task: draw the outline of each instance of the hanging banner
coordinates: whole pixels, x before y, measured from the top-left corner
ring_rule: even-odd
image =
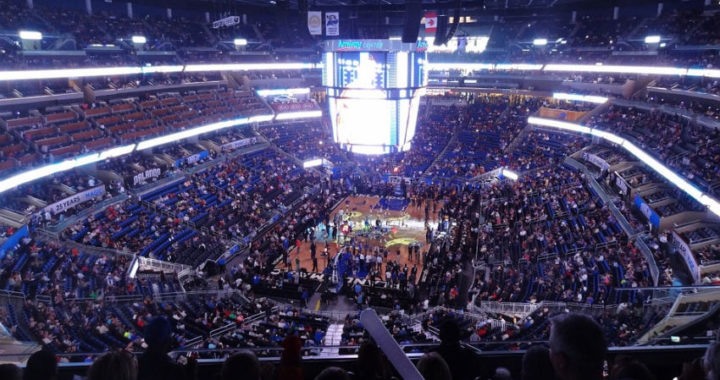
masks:
[[[326,36],[339,36],[339,12],[326,12],[325,17],[325,32]]]
[[[434,11],[429,11],[424,14],[425,23],[425,31],[428,33],[435,33],[437,30],[437,24],[438,20],[437,13]]]
[[[308,30],[311,35],[322,35],[322,12],[318,11],[308,11]]]

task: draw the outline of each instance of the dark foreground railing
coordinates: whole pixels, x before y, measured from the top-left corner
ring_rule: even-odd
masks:
[[[610,348],[607,358],[610,365],[618,356],[629,356],[639,360],[648,366],[658,379],[671,379],[681,374],[683,363],[702,356],[706,348],[706,345],[678,345],[674,346],[634,347]],[[335,347],[304,347],[305,355],[302,362],[305,378],[312,379],[327,366],[337,366],[354,372],[357,358],[356,354],[344,355],[338,353],[342,351],[351,351],[358,348],[349,346]],[[485,343],[477,346],[478,357],[483,369],[482,373],[476,374],[482,378],[490,378],[496,368],[501,366],[509,369],[515,379],[520,379],[521,361],[524,351],[488,351],[493,344]],[[197,380],[216,379],[225,357],[236,350],[203,350],[205,351],[175,352],[171,354],[176,356],[199,355]],[[77,355],[75,356],[62,356],[72,362],[60,362],[59,367],[60,376],[58,380],[72,380],[76,375],[85,377],[90,363],[83,361],[88,355]],[[400,345],[414,363],[426,352],[431,351],[438,346],[432,344]],[[277,365],[281,348],[248,348],[257,353],[262,363]],[[277,354],[268,357],[273,351]],[[4,356],[0,354],[0,363]]]

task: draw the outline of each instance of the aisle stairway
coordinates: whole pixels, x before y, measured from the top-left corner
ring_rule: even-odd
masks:
[[[322,349],[320,356],[333,356],[339,354],[339,349],[337,348],[341,343],[344,324],[335,323],[330,325],[327,331],[326,335],[324,339],[324,344],[325,348]]]

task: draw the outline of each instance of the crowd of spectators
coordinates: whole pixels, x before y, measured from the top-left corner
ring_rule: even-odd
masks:
[[[453,141],[437,159],[427,173],[427,176],[445,178],[471,178],[510,163],[511,160],[506,153],[507,148],[527,125],[526,120],[528,115],[536,111],[541,103],[533,98],[498,96],[489,96],[485,97],[476,97],[473,104],[469,105],[460,119]]]
[[[308,278],[301,269],[275,272],[275,262],[287,252],[286,242],[295,241],[320,222],[329,225],[329,211],[352,187],[327,180],[317,171],[304,171],[295,159],[325,158],[337,165],[355,169],[347,179],[370,194],[391,194],[395,187],[381,183],[386,176],[468,179],[504,165],[525,173],[517,183],[504,182],[487,187],[411,184],[403,193],[441,204],[437,230],[450,237],[429,242],[423,256],[425,276],[416,291],[408,271],[387,259],[384,270],[377,270],[394,291],[363,287],[353,297],[365,299],[357,304],[394,308],[384,323],[400,343],[423,343],[432,339],[399,311],[406,297],[426,312],[429,304],[463,309],[472,294],[479,305],[486,301],[530,302],[555,301],[578,305],[600,323],[611,345],[629,345],[667,313],[668,305],[646,305],[634,288],[651,285],[648,264],[633,242],[628,241],[610,212],[580,174],[559,165],[561,159],[587,142],[574,136],[526,128],[525,120],[541,106],[582,111],[591,107],[574,104],[545,104],[534,98],[478,96],[467,106],[421,106],[417,134],[409,151],[372,158],[342,152],[334,143],[327,123],[308,122],[260,128],[258,136],[250,128],[207,137],[218,146],[238,140],[265,136],[274,147],[230,158],[192,143],[155,149],[152,156],[135,155],[99,164],[99,170],[110,170],[124,178],[158,168],[168,177],[183,176],[181,181],[94,213],[66,230],[65,238],[91,246],[128,250],[139,255],[196,266],[218,258],[234,247],[246,248],[248,256],[230,270],[230,287],[242,292],[189,295],[168,302],[161,295],[183,290],[177,278],[167,273],[138,273],[136,278],[128,277],[129,256],[97,254],[29,238],[1,258],[0,289],[23,292],[27,297],[21,311],[4,308],[1,316],[17,338],[39,341],[55,352],[84,353],[123,347],[135,351],[146,348],[144,327],[159,314],[173,321],[173,342],[179,346],[209,349],[269,347],[258,355],[271,355],[296,333],[306,354],[314,354],[322,343],[330,320],[291,306],[276,306],[254,297],[280,290],[303,301],[320,280]],[[122,104],[98,103],[6,119],[6,133],[0,139],[3,174],[32,163],[49,162],[61,157],[228,118],[270,112],[260,100],[247,91],[229,92],[222,90],[160,94]],[[583,17],[574,25],[564,24],[542,31],[568,40],[568,48],[602,47],[603,53],[522,51],[509,47],[515,40],[542,37],[520,22],[496,22],[490,46],[508,50],[464,57],[472,61],[505,58],[513,61],[659,64],[706,67],[718,64],[717,52],[690,54],[668,51],[652,57],[612,56],[614,50],[646,50],[630,39],[652,32],[678,39],[680,44],[717,43],[718,16],[682,12],[653,19],[623,18],[616,20]],[[186,47],[209,46],[233,36],[208,29],[193,21],[146,18],[132,19],[85,15],[74,11],[53,12],[40,6],[31,11],[13,2],[0,12],[2,29],[33,28],[44,32],[72,33],[78,50],[92,43],[108,44],[137,33],[148,36],[147,50],[178,50]],[[675,115],[613,105],[589,123],[633,139],[706,189],[717,190],[718,165],[717,134]],[[521,322],[495,325],[439,310],[430,310],[422,324],[427,331],[448,317],[455,318],[470,342],[546,339],[550,331],[551,308],[542,307]],[[235,61],[230,55],[183,52],[166,59],[145,58],[124,52],[75,58],[18,56],[9,49],[0,59],[4,67],[68,67]],[[81,172],[71,172],[3,194],[2,205],[17,211],[37,211],[39,206],[29,196],[49,204],[105,182]],[[301,21],[282,26],[267,18],[256,24],[236,27],[260,49],[315,46]],[[97,90],[217,80],[220,75],[155,75],[141,77],[95,79],[85,82]],[[23,95],[67,92],[68,81],[43,81],[14,86]],[[660,85],[717,94],[718,81],[667,78]],[[345,318],[343,345],[359,345],[369,340],[355,313]],[[375,279],[372,269],[356,265],[359,254],[346,251],[343,256],[353,277]],[[275,112],[316,110],[316,103],[277,101],[269,102]],[[571,79],[582,82],[621,83],[634,76],[578,75]],[[477,273],[467,295],[461,290],[468,263],[483,263],[485,268]],[[717,107],[691,103],[672,104],[717,120]],[[248,73],[248,79],[299,78],[299,72]],[[107,182],[107,198],[136,186]],[[719,250],[713,245],[695,253],[703,260],[717,259]],[[720,236],[713,228],[681,235],[685,238]],[[46,225],[64,217],[62,213],[39,220]],[[212,336],[212,330],[231,326],[226,335]],[[210,166],[196,172],[192,166],[199,162]],[[75,207],[72,213],[95,204],[88,202]],[[715,284],[717,276],[711,273],[703,280]],[[665,271],[668,261],[656,260]],[[124,296],[134,297],[132,301],[116,301]]]
[[[305,161],[316,159],[325,159],[330,161],[331,165],[338,165],[342,166],[348,162],[347,153],[342,150],[334,143],[332,133],[325,127],[321,121],[305,121],[307,122],[278,124],[261,128],[259,132],[271,142],[286,152],[294,156],[304,162]]]
[[[205,152],[207,168],[169,173],[183,175],[182,180],[96,213],[72,226],[64,237],[93,246],[123,249],[145,256],[197,266],[208,259],[215,260],[234,245],[248,249],[250,255],[233,271],[233,286],[246,292],[255,286],[297,289],[304,277],[298,273],[272,273],[273,263],[286,252],[285,241],[294,241],[309,228],[327,220],[330,208],[345,195],[347,187],[325,180],[319,171],[304,171],[297,162],[318,155],[341,164],[351,163],[372,194],[389,189],[379,181],[387,175],[468,179],[503,165],[525,173],[517,183],[504,182],[488,187],[442,185],[438,192],[414,184],[403,192],[408,195],[424,193],[428,200],[443,199],[437,231],[447,233],[452,239],[433,241],[424,257],[427,303],[462,308],[468,300],[461,292],[463,272],[474,258],[487,262],[485,273],[478,273],[471,291],[479,302],[487,300],[524,302],[559,301],[591,305],[630,304],[622,313],[604,309],[596,318],[625,345],[662,314],[662,309],[645,320],[633,307],[642,302],[634,292],[623,289],[650,285],[647,264],[635,245],[627,240],[608,209],[586,183],[582,175],[557,164],[563,157],[583,146],[583,139],[551,132],[526,129],[525,120],[543,104],[533,97],[476,97],[469,106],[422,106],[412,150],[376,158],[361,158],[340,151],[332,142],[327,124],[310,122],[261,128],[257,131],[273,144],[272,148],[220,159],[216,152],[190,142],[154,150],[155,154],[171,157],[183,167]],[[22,250],[6,256],[6,288],[49,297],[26,302],[31,335],[61,352],[86,351],[123,346],[136,349],[142,347],[137,328],[159,313],[180,321],[175,336],[180,344],[201,337],[204,348],[276,345],[298,328],[306,345],[319,345],[328,322],[293,309],[272,313],[260,324],[242,325],[237,314],[249,315],[260,310],[234,304],[239,300],[195,300],[185,307],[153,300],[153,296],[174,290],[167,278],[154,285],[153,275],[141,276],[136,284],[124,278],[128,262],[112,263],[55,247],[21,255]],[[118,122],[159,119],[161,125],[176,129],[227,118],[231,115],[267,111],[258,99],[246,92],[227,93],[223,91],[170,94],[129,102],[131,109],[117,112]],[[713,179],[714,137],[674,116],[614,106],[591,122],[630,135],[674,164],[673,157],[665,152],[678,137],[690,144],[702,143],[699,153],[710,166],[698,167],[693,155],[679,162],[694,176]],[[122,138],[111,123],[115,105],[98,103],[73,111],[72,123],[87,121]],[[112,170],[123,176],[164,166],[155,158],[132,156],[100,165],[102,170]],[[75,299],[137,294],[148,298],[140,305],[97,305]],[[393,315],[390,325],[400,340],[419,342],[424,337]],[[21,190],[48,201],[62,198],[56,187],[40,185]],[[217,145],[255,136],[254,132],[236,131],[211,137]],[[64,179],[62,184],[81,192],[92,179],[78,174]],[[222,338],[209,337],[209,331],[233,322],[241,327]],[[84,274],[79,279],[56,270],[44,280],[46,262]],[[13,135],[22,140],[49,126],[34,125]],[[403,268],[390,268],[390,283],[407,292],[399,278]],[[355,332],[349,325],[348,342],[361,343]],[[349,270],[359,278],[362,267]],[[82,332],[96,329],[102,337]],[[111,278],[99,278],[99,273],[109,273]],[[272,29],[259,32],[270,36]]]
[[[561,167],[557,167],[527,175],[514,184],[496,185],[482,193],[482,199],[472,193],[462,195],[456,202],[456,215],[464,215],[465,222],[457,233],[464,238],[466,247],[488,262],[487,269],[477,275],[473,291],[477,293],[476,300],[489,300],[523,302],[538,302],[542,300],[565,301],[584,303],[615,303],[620,293],[613,293],[614,288],[646,286],[652,283],[645,258],[632,243],[627,242],[620,227],[608,210],[584,182],[583,175]]]
[[[612,106],[605,112],[593,117],[589,124],[594,127],[617,133],[633,141],[642,148],[654,154],[681,174],[704,190],[712,193],[716,192],[718,174],[720,174],[720,155],[717,149],[717,130],[707,128],[688,120],[680,115],[673,115],[657,110],[649,111],[637,108]]]

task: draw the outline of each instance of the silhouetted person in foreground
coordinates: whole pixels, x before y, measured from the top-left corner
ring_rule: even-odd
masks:
[[[352,379],[357,380],[383,380],[389,378],[389,370],[386,364],[386,359],[377,345],[372,342],[364,342],[360,347],[358,353],[358,358],[356,362],[356,371],[351,376]]]
[[[521,380],[555,380],[556,378],[555,374],[549,354],[549,349],[541,345],[535,345],[528,349],[523,356],[522,363]]]
[[[301,356],[302,342],[298,336],[294,335],[288,335],[282,343],[283,349],[279,363],[276,369],[276,380],[304,380],[304,374],[301,362],[302,354]]]
[[[180,364],[174,362],[168,355],[172,348],[172,328],[170,323],[165,317],[157,317],[145,326],[144,333],[145,342],[148,346],[145,352],[138,358],[138,380],[192,380],[191,370]]]
[[[445,380],[454,379],[451,374],[451,371],[446,362],[437,352],[430,352],[421,357],[418,362],[417,365],[418,370],[425,380]]]
[[[607,346],[602,329],[595,320],[588,316],[581,314],[570,313],[556,316],[552,320],[550,339],[550,358],[558,380],[601,380],[603,376],[603,367]]]
[[[656,378],[646,365],[639,361],[626,356],[620,356],[615,358],[610,375],[611,380],[656,380]]]
[[[22,371],[17,365],[9,363],[4,364],[0,364],[0,379],[15,380],[22,380]]]
[[[314,380],[350,380],[348,373],[344,369],[337,367],[327,367],[316,376]]]
[[[29,359],[23,372],[23,380],[53,380],[57,378],[57,358],[52,352],[43,349],[32,354]]]
[[[442,342],[436,350],[449,366],[453,380],[472,380],[481,374],[481,368],[479,364],[480,357],[471,349],[460,344],[460,340],[461,336],[459,327],[454,320],[448,320],[441,324],[439,330],[439,336]]]
[[[261,380],[261,369],[259,361],[253,352],[246,350],[242,350],[226,359],[222,367],[221,374],[221,380]]]
[[[88,371],[87,380],[136,380],[138,372],[138,364],[136,359],[131,353],[124,351],[117,351],[104,354],[105,355],[95,359]]]
[[[706,380],[720,380],[720,342],[716,341],[710,344],[706,350],[705,354],[703,358],[703,366],[706,376]]]

